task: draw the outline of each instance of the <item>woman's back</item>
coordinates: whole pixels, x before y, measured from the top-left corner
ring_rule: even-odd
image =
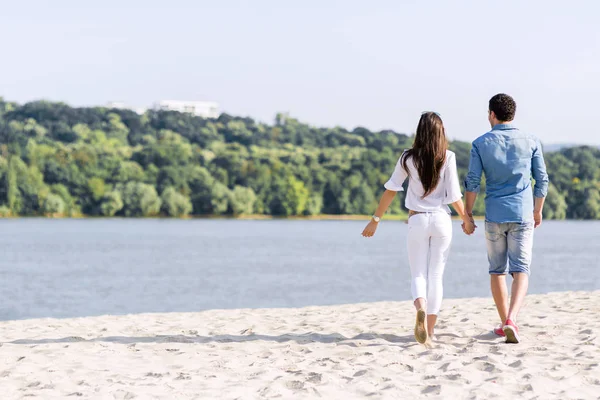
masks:
[[[419,172],[412,156],[405,151],[399,159],[393,174],[385,185],[386,189],[394,191],[403,191],[402,185],[408,176],[409,180],[405,203],[406,208],[418,212],[438,212],[436,211],[451,212],[447,205],[458,201],[462,196],[458,179],[455,154],[451,151],[447,149],[446,154],[445,161],[440,171],[440,177],[436,186],[425,196],[425,189],[419,176]],[[404,164],[405,157],[409,157]]]
[[[434,334],[434,328],[441,305],[443,294],[443,274],[452,238],[452,222],[447,204],[451,204],[463,220],[463,229],[468,235],[474,231],[474,224],[465,213],[458,179],[455,154],[447,150],[448,145],[443,124],[439,115],[432,112],[425,112],[421,116],[412,148],[405,151],[399,159],[391,178],[384,185],[386,189],[373,216],[361,235],[371,237],[375,234],[379,221],[389,207],[398,191],[403,191],[402,185],[408,176],[409,181],[405,204],[408,209],[417,213],[409,213],[407,238],[408,256],[411,273],[411,290],[417,315],[414,332],[416,341],[425,345]]]

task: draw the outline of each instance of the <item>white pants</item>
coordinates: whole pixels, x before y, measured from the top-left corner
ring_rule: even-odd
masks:
[[[427,313],[437,315],[441,306],[443,294],[443,274],[450,248],[452,237],[452,224],[451,217],[443,212],[417,214],[410,217],[408,223],[408,254],[412,280],[411,287],[413,301],[420,297],[427,300]]]

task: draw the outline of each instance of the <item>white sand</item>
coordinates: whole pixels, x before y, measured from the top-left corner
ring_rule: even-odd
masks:
[[[437,347],[429,350],[415,343],[412,335],[413,310],[410,302],[392,302],[295,309],[219,310],[195,313],[131,315],[59,320],[50,319],[1,322],[0,327],[0,396],[1,400],[22,398],[163,399],[287,399],[306,398],[339,399],[407,399],[420,398],[465,399],[509,398],[520,399],[600,399],[600,292],[568,292],[528,297],[520,321],[523,343],[509,346],[489,333],[497,318],[491,299],[445,300],[439,326]]]

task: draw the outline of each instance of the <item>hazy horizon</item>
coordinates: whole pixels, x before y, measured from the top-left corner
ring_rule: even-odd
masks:
[[[351,131],[357,128],[366,128],[374,132],[385,130],[392,130],[399,134],[413,135],[415,132],[405,132],[392,129],[373,130],[363,125],[359,125],[352,127],[344,127],[340,125],[333,125],[329,126],[312,124],[306,121],[299,120],[300,123],[304,123],[317,128],[330,128],[339,126],[349,131]],[[565,147],[590,146],[597,147],[599,146],[594,144],[563,141],[565,142],[543,142],[543,144],[548,146],[551,151]],[[41,98],[37,99],[33,99],[27,102],[44,101],[59,103],[63,103],[75,108],[87,108],[106,107],[106,104],[101,104],[75,105],[63,102],[45,98]],[[234,117],[250,118],[258,122],[265,123],[271,125],[274,123],[276,114],[271,121],[263,121],[247,115],[242,115],[228,114]],[[8,102],[15,102],[10,99],[5,98],[0,93],[0,98],[2,98]],[[465,141],[469,141],[469,140],[458,138],[452,138],[452,140]],[[136,105],[124,104],[127,106],[136,107]],[[296,118],[293,114],[289,113],[291,118]],[[17,104],[24,104],[26,103],[21,103],[17,102]],[[147,106],[139,105],[143,108]],[[148,108],[151,108],[149,104]]]
[[[570,143],[600,145],[600,136],[593,131],[600,83],[600,32],[595,21],[600,5],[592,0],[569,2],[535,0],[527,3],[511,0],[498,4],[464,0],[432,6],[421,2],[382,0],[376,6],[355,0],[323,2],[308,0],[300,4],[287,4],[270,0],[253,3],[241,0],[206,1],[176,0],[171,2],[130,0],[126,3],[110,0],[95,4],[64,0],[50,3],[39,0],[6,4],[0,17],[0,33],[5,37],[4,60],[0,67],[0,97],[21,103],[39,99],[64,102],[73,106],[104,106],[113,100],[133,106],[149,106],[155,101],[167,99],[217,101],[222,112],[270,123],[280,111],[314,126],[354,128],[360,125],[374,131],[386,129],[412,134],[422,111],[432,110],[442,114],[450,138],[469,142],[489,129],[486,112],[488,98],[501,91],[512,95],[518,103],[516,124],[549,144]]]

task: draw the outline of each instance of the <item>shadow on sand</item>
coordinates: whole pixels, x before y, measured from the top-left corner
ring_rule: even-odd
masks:
[[[370,343],[370,345],[408,344],[412,343],[416,344],[413,335],[401,336],[386,334],[365,333],[350,337],[346,337],[338,333],[325,334],[317,333],[295,334],[286,334],[274,336],[243,332],[239,335],[218,335],[214,336],[184,335],[161,335],[141,337],[111,336],[86,339],[78,336],[50,339],[21,339],[10,342],[6,344],[29,345],[51,344],[55,343],[98,342],[114,343],[128,345],[142,343],[195,343],[199,344],[214,343],[242,343],[252,341],[270,341],[280,343],[292,341],[301,344],[314,343],[334,343],[356,347],[355,341],[383,341],[388,343]]]

